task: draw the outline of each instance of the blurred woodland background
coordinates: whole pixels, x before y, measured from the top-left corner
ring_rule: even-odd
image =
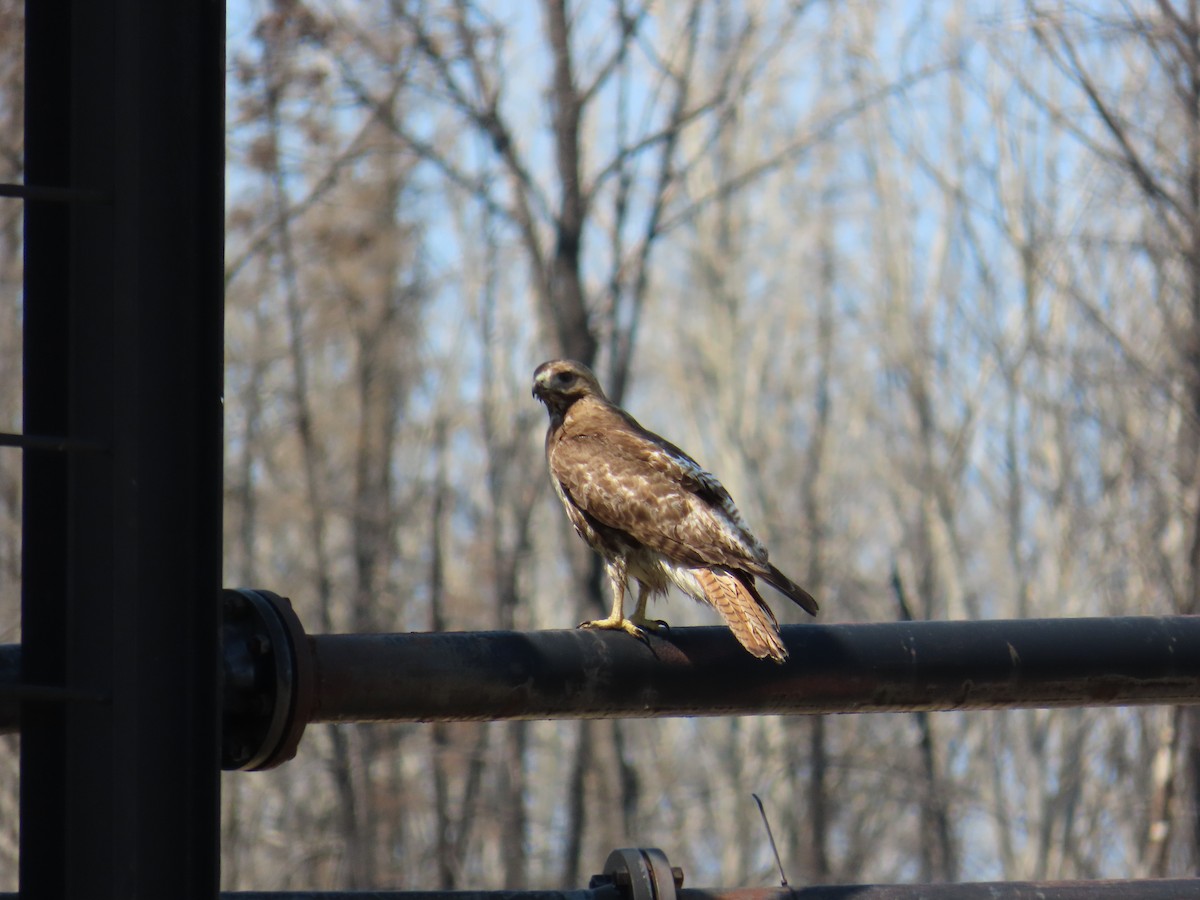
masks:
[[[544,412],[528,395],[534,365],[559,354],[591,362],[613,397],[720,475],[780,566],[821,599],[824,621],[875,621],[929,619],[1200,612],[1200,6],[1193,0],[1066,2],[639,0],[234,0],[229,9],[225,582],[289,594],[310,632],[564,628],[604,611],[593,559],[569,530],[543,467]],[[295,760],[274,772],[224,776],[223,886],[229,889],[582,887],[615,846],[659,845],[695,886],[771,884],[773,862],[750,793],[763,795],[793,882],[1119,877],[1193,873],[1200,865],[1200,715],[1189,709],[1148,708],[925,715],[311,727]],[[20,430],[21,205],[0,204],[0,429]],[[0,0],[0,176],[22,180],[22,0]],[[19,641],[20,454],[0,452],[0,642]],[[17,739],[0,744],[0,888],[15,890]],[[655,611],[678,624],[715,624],[715,618],[678,595]],[[771,594],[784,622],[802,616]]]

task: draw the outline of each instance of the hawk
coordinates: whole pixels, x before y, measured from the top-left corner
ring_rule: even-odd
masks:
[[[747,652],[782,663],[788,655],[779,635],[777,620],[755,586],[758,576],[814,616],[819,608],[814,598],[769,562],[767,550],[750,531],[725,487],[682,450],[645,428],[607,398],[590,368],[573,360],[551,360],[536,367],[532,394],[548,408],[549,420],[545,449],[554,487],[577,534],[603,558],[612,591],[612,608],[608,618],[582,623],[581,627],[623,630],[645,641],[645,629],[655,630],[666,623],[646,618],[647,599],[674,584],[697,601],[714,607]],[[640,584],[637,605],[631,618],[624,615],[624,599],[630,575]]]

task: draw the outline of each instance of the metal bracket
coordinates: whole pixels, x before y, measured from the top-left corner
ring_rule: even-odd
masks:
[[[309,641],[288,599],[265,590],[231,589],[223,590],[223,703],[222,769],[247,771],[274,768],[294,757],[314,702],[314,663]]]
[[[662,850],[655,848],[626,848],[612,851],[605,862],[603,873],[592,877],[588,888],[592,890],[608,885],[613,885],[621,892],[623,900],[677,900],[677,891],[683,886],[684,874],[681,868],[671,866]]]

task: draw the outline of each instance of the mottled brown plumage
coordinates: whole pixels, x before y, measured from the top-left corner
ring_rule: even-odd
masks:
[[[725,488],[678,447],[641,427],[633,418],[606,398],[593,373],[584,365],[567,359],[544,362],[534,373],[533,395],[546,405],[550,418],[546,439],[546,455],[555,488],[577,533],[604,559],[613,592],[613,609],[606,619],[584,623],[586,627],[621,629],[640,637],[659,624],[644,617],[649,595],[664,593],[672,583],[697,600],[714,607],[746,649],[755,656],[782,662],[787,655],[778,633],[778,622],[756,589],[755,578],[759,576],[810,613],[818,612],[815,600],[768,561],[767,551],[750,531]],[[629,575],[639,581],[639,597],[633,617],[625,618],[622,607]]]

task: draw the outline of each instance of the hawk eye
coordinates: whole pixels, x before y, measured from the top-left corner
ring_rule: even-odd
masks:
[[[568,371],[562,371],[555,373],[553,380],[555,384],[561,387],[569,386],[574,380],[574,374]]]

